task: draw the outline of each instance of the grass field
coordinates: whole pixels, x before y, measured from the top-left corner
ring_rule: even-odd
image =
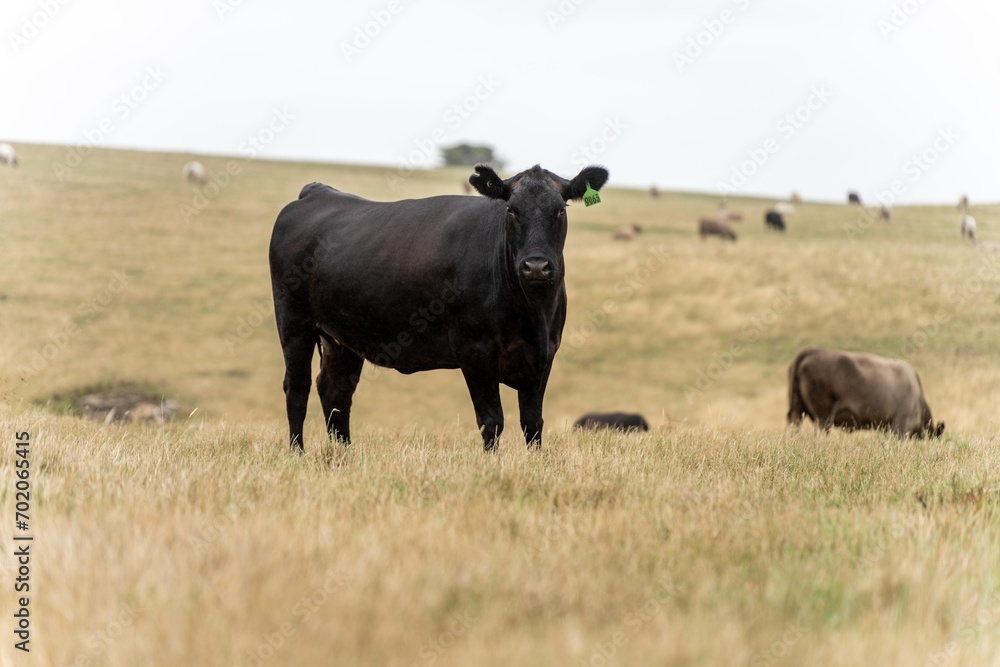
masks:
[[[855,206],[800,204],[784,236],[764,230],[762,215],[771,200],[733,199],[730,206],[744,213],[737,244],[697,240],[695,221],[718,205],[713,196],[614,189],[614,175],[599,207],[572,206],[567,247],[569,318],[546,397],[545,449],[527,452],[517,428],[515,393],[503,392],[508,425],[497,455],[484,455],[461,373],[442,371],[405,376],[368,367],[355,399],[351,449],[324,443],[318,399],[310,404],[305,457],[288,455],[281,381],[283,367],[271,309],[266,246],[276,213],[310,180],[380,200],[459,192],[468,170],[419,171],[389,190],[383,168],[200,158],[226,185],[197,193],[179,177],[188,156],[97,150],[77,160],[66,147],[20,146],[21,169],[0,169],[0,417],[8,453],[3,459],[2,570],[14,577],[14,433],[31,433],[31,655],[12,648],[16,595],[8,584],[0,598],[2,664],[70,665],[471,665],[1000,665],[1000,440],[997,398],[1000,393],[1000,254],[978,251],[960,239],[953,207],[900,207],[890,223],[870,222]],[[920,373],[935,418],[948,424],[940,441],[902,440],[883,434],[786,430],[786,368],[799,348],[809,345],[857,349],[909,360]],[[122,382],[136,382],[181,405],[177,420],[162,426],[92,422],[64,413],[59,396]],[[646,435],[577,434],[567,426],[585,410],[643,411],[654,428]],[[973,206],[982,238],[1000,241],[1000,205]],[[632,242],[612,242],[612,229],[637,222],[645,231]]]

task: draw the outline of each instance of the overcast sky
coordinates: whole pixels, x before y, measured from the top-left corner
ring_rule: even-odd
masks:
[[[442,3],[431,0],[368,0],[354,3],[250,0],[4,0],[2,11],[0,141],[80,144],[204,153],[417,167],[439,164],[439,146],[462,141],[491,144],[512,171],[538,164],[570,176],[589,161],[609,166],[613,185],[708,191],[727,187],[741,193],[786,196],[793,188],[808,198],[841,201],[849,188],[869,199],[895,186],[897,201],[953,203],[964,192],[975,202],[1000,202],[1000,7],[986,0],[717,0],[708,2],[577,0]]]

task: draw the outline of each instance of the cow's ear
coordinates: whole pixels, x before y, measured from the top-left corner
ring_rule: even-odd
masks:
[[[474,167],[475,173],[469,177],[469,183],[481,194],[492,199],[497,199],[508,200],[512,194],[509,185],[502,180],[491,167],[485,164],[478,164]]]
[[[595,190],[600,190],[607,181],[609,177],[609,171],[604,167],[592,165],[584,168],[572,181],[567,181],[563,189],[563,198],[566,200],[578,200],[583,198],[588,186]]]

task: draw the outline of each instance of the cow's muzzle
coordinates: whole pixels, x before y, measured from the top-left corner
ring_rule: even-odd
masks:
[[[546,282],[552,279],[554,272],[551,264],[548,260],[540,258],[533,258],[522,261],[520,269],[520,274],[522,279],[529,282]]]

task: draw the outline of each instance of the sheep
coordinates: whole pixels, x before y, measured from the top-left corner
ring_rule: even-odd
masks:
[[[641,227],[637,224],[633,224],[620,228],[613,233],[613,239],[618,240],[630,240],[642,231]]]
[[[966,214],[960,215],[959,223],[961,235],[974,243],[976,242],[976,222],[973,216]]]
[[[204,167],[199,161],[189,161],[184,165],[182,173],[188,182],[200,186],[204,186],[207,182],[206,172]]]
[[[727,223],[714,218],[702,218],[699,222],[699,235],[701,240],[705,240],[708,236],[718,236],[725,240],[736,241],[737,237],[735,233]]]
[[[726,206],[725,202],[719,203],[719,209],[716,215],[716,219],[723,222],[742,222],[743,218],[743,214],[737,211],[729,210]]]
[[[11,144],[7,143],[0,143],[0,164],[8,165],[17,168],[19,165],[19,159],[15,150]]]

